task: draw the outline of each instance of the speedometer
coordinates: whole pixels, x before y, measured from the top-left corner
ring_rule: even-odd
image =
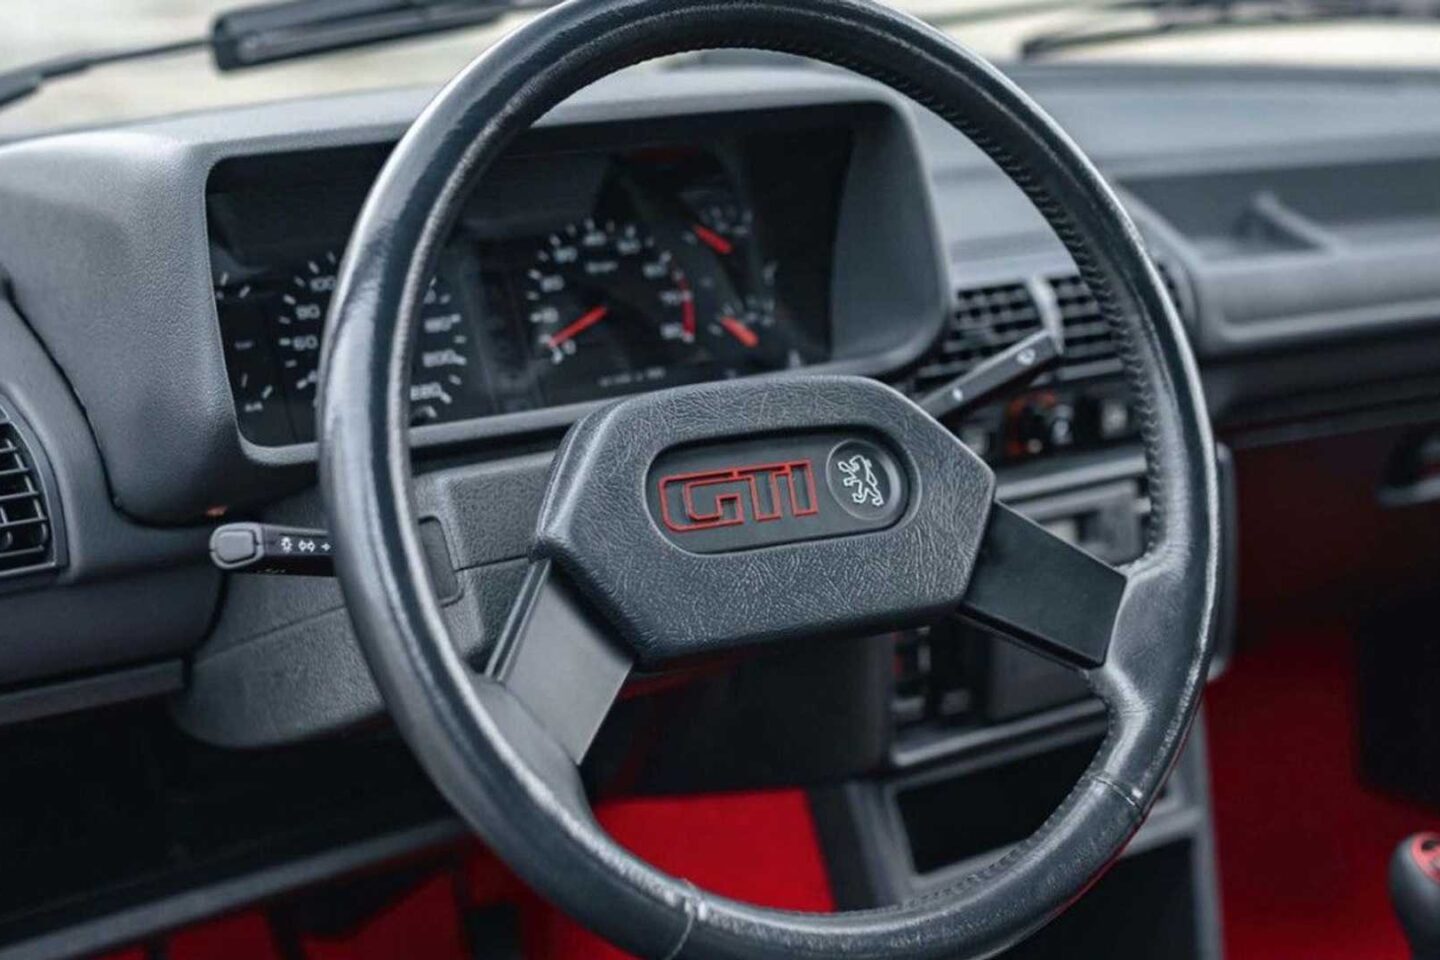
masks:
[[[589,219],[565,226],[545,238],[522,279],[526,326],[535,372],[551,403],[563,403],[607,393],[621,393],[679,379],[683,369],[696,359],[697,311],[689,280],[672,254],[636,224]]]
[[[321,333],[329,302],[335,288],[338,257],[334,251],[327,251],[294,269],[283,289],[274,318],[274,345],[281,366],[285,389],[293,405],[308,403],[312,408],[318,380],[318,363]]]
[[[225,273],[217,277],[216,296],[225,336],[238,417],[242,431],[255,442],[270,444],[314,440],[314,411],[324,324],[336,283],[339,255],[332,249],[298,261],[280,274],[233,283]],[[433,279],[421,306],[412,370],[411,421],[416,424],[458,419],[483,412],[485,402],[472,373],[474,348],[468,323],[444,276]]]

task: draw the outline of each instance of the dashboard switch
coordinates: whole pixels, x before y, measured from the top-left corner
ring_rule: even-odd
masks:
[[[218,567],[228,572],[282,575],[334,576],[333,545],[326,531],[253,523],[235,523],[216,528],[209,543],[212,562]]]

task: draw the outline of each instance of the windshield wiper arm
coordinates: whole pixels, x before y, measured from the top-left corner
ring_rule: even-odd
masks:
[[[557,0],[289,0],[237,8],[216,16],[209,35],[149,46],[121,48],[60,57],[0,72],[0,108],[36,93],[49,81],[82,73],[94,67],[210,49],[217,69],[224,73],[280,61],[492,23],[512,12],[542,9],[553,5]]]
[[[1440,19],[1440,4],[1433,0],[1400,0],[1393,2],[1366,0],[1139,0],[1123,0],[1093,8],[1107,13],[1146,12],[1156,16],[1152,22],[1130,25],[1098,25],[1083,23],[1070,28],[1034,34],[1021,42],[1020,57],[1030,59],[1068,50],[1129,42],[1162,36],[1211,31],[1354,20],[1411,21],[1433,23]]]
[[[203,49],[210,45],[208,38],[197,38],[156,45],[125,48],[89,53],[75,54],[41,61],[19,68],[0,72],[0,107],[35,93],[50,80],[80,74],[94,67],[135,60],[151,59]]]

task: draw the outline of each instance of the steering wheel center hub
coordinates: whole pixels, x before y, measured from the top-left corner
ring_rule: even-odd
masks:
[[[914,404],[886,386],[864,378],[796,376],[717,383],[636,397],[595,413],[577,425],[557,459],[540,521],[536,555],[557,563],[632,646],[639,661],[652,663],[733,646],[917,620],[955,606],[964,595],[993,498],[994,476],[986,464]],[[764,604],[735,602],[746,595],[765,597]]]

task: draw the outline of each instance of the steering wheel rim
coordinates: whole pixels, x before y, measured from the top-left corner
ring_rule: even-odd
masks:
[[[320,388],[321,484],[336,541],[338,574],[364,653],[398,727],[440,789],[483,839],[530,884],[585,925],[639,955],[727,957],[976,957],[992,955],[1022,938],[1073,901],[1120,852],[1157,796],[1194,716],[1208,664],[1218,565],[1218,510],[1213,448],[1195,364],[1172,306],[1133,226],[1102,178],[1058,126],[995,69],[919,21],[869,0],[571,0],[521,27],[479,57],[433,100],[390,157],[354,229],[327,324]],[[893,907],[823,917],[769,910],[710,896],[639,861],[608,839],[589,813],[572,755],[504,684],[476,677],[456,655],[430,581],[416,526],[405,413],[411,340],[423,291],[463,198],[509,143],[563,98],[615,70],[656,57],[716,47],[757,48],[814,57],[877,79],[934,110],[983,149],[1027,193],[1068,248],[1115,331],[1138,401],[1153,506],[1146,555],[1127,570],[1103,662],[1086,671],[1092,687],[1109,706],[1110,730],[1090,769],[1047,823],[998,862],[938,893]],[[577,427],[557,460],[561,476],[587,436]],[[562,536],[550,538],[552,559],[567,560]],[[553,486],[545,512],[553,518],[561,497]]]

